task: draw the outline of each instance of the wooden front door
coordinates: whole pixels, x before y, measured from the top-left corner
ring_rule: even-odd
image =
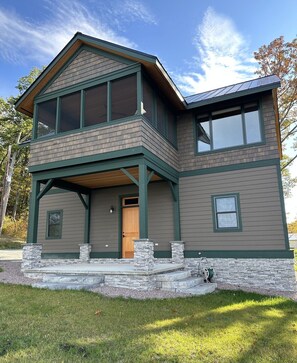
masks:
[[[134,258],[134,240],[139,238],[139,214],[138,197],[131,197],[127,198],[123,198],[122,203],[122,258]]]

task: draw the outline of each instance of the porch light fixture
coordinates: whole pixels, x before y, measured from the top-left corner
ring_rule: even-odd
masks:
[[[112,214],[116,211],[115,210],[113,206],[111,206],[109,210],[109,213]]]

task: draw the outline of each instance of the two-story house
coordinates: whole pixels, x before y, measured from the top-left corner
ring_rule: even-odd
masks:
[[[260,78],[183,98],[157,57],[82,34],[78,32],[16,103],[17,110],[34,118],[29,170],[32,175],[32,186],[27,247],[25,258],[31,268],[37,260],[39,265],[78,262],[82,260],[99,263],[104,261],[131,262],[134,256],[134,243],[145,240],[153,246],[155,259],[161,263],[178,254],[188,268],[196,269],[200,256],[205,256],[216,271],[218,281],[244,286],[264,286],[277,289],[292,289],[294,284],[293,255],[289,248],[280,169],[281,148],[276,93],[280,83],[276,75]]]

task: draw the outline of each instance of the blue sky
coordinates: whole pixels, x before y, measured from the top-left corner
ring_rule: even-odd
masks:
[[[248,1],[230,0],[0,0],[0,96],[5,97],[18,94],[15,87],[19,78],[27,74],[35,66],[40,67],[49,63],[77,31],[131,47],[158,56],[160,60],[184,95],[195,93],[238,82],[255,77],[254,72],[257,65],[253,59],[253,52],[263,45],[282,35],[288,40],[292,40],[297,34],[297,0],[252,0]],[[295,201],[297,206],[297,195]]]

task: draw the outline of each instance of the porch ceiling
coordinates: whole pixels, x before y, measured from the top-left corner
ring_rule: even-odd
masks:
[[[133,181],[120,170],[111,171],[91,174],[64,178],[62,180],[75,184],[76,184],[92,189],[102,188],[107,187],[125,185],[133,184]],[[134,168],[129,168],[125,169],[136,179],[139,180],[138,176],[139,172],[138,171],[138,167],[132,167]],[[155,181],[162,180],[158,175],[154,174],[151,179],[151,181]]]

